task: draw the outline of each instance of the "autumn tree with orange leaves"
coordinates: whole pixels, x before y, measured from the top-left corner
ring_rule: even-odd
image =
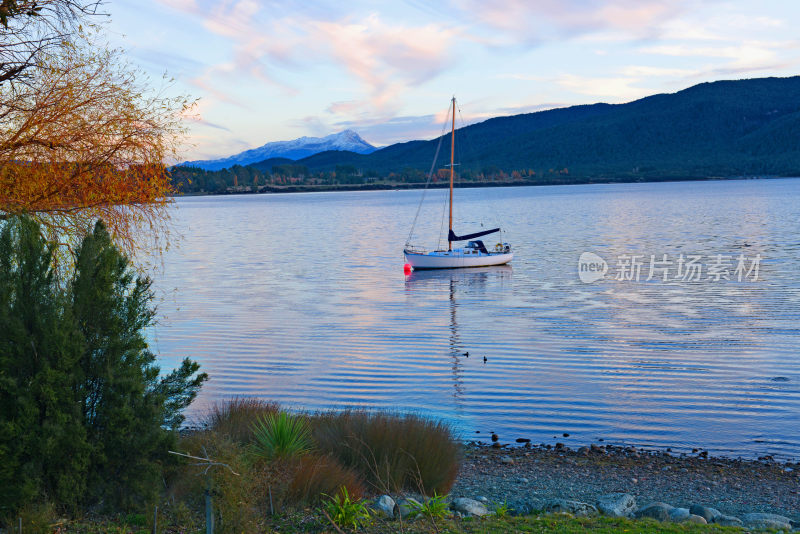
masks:
[[[70,250],[98,219],[102,219],[118,246],[130,255],[141,249],[161,249],[169,215],[166,208],[173,191],[165,164],[176,159],[178,145],[185,132],[180,119],[191,105],[185,98],[166,96],[168,85],[158,90],[149,87],[143,74],[126,63],[118,51],[96,46],[80,29],[75,29],[57,45],[37,49],[34,63],[0,84],[0,220],[24,213],[39,222],[48,239]],[[13,17],[0,35],[0,59],[3,59],[5,40],[13,29]],[[11,12],[20,20],[26,17],[41,25],[41,15]],[[68,0],[51,0],[71,4]]]

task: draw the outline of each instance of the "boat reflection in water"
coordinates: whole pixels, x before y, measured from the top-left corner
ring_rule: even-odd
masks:
[[[462,269],[413,270],[405,276],[405,290],[413,301],[423,300],[431,303],[430,294],[447,292],[449,300],[449,356],[452,361],[453,394],[457,407],[461,409],[460,398],[464,394],[463,373],[463,360],[469,357],[469,347],[461,340],[457,311],[460,306],[470,305],[469,312],[479,311],[480,302],[488,291],[494,291],[499,287],[510,284],[513,270],[510,265],[493,266]],[[474,354],[472,359],[479,360],[484,355]],[[426,294],[426,299],[416,299],[415,296]],[[433,318],[432,314],[424,317]]]

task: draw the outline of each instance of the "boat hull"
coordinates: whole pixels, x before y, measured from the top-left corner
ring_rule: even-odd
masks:
[[[421,253],[404,250],[405,261],[415,269],[445,269],[479,267],[493,266],[506,264],[512,261],[514,253],[465,254],[459,250],[427,253]]]

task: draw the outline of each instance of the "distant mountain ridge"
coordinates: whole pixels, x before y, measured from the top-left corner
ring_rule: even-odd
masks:
[[[536,181],[549,174],[560,174],[563,181],[569,182],[571,178],[599,180],[622,178],[644,180],[689,177],[724,177],[746,175],[800,175],[800,76],[721,81],[702,83],[674,93],[652,95],[629,103],[582,105],[490,119],[458,130],[456,140],[460,176],[467,179],[482,174],[527,170],[535,171]],[[313,173],[333,171],[338,166],[349,165],[384,176],[402,174],[406,168],[428,172],[439,138],[426,141],[411,141],[387,146],[366,154],[321,152],[295,161]],[[261,170],[270,170],[262,163]]]
[[[181,164],[183,166],[190,166],[212,171],[228,168],[237,165],[244,166],[270,159],[281,158],[292,160],[298,160],[324,151],[347,151],[359,154],[367,154],[373,152],[377,148],[362,139],[357,132],[348,129],[341,132],[323,137],[302,137],[294,140],[271,142],[257,148],[248,150],[235,155],[220,159],[188,161]]]

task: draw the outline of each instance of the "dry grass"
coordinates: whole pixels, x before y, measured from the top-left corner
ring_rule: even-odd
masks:
[[[312,434],[319,450],[335,457],[340,464],[359,472],[375,491],[398,491],[407,490],[418,491],[427,495],[448,493],[457,475],[460,462],[460,448],[454,437],[452,429],[445,423],[413,415],[399,416],[385,413],[356,410],[329,412],[318,414],[312,418]]]
[[[286,496],[287,501],[295,503],[313,504],[319,502],[323,495],[333,496],[339,492],[343,485],[346,489],[351,499],[356,500],[363,498],[366,493],[363,481],[354,470],[341,466],[335,459],[329,456],[321,456],[311,454],[304,457],[299,461],[287,491]]]
[[[211,466],[206,476],[204,466],[196,465],[197,461],[180,459],[181,467],[168,478],[168,497],[180,502],[186,502],[190,508],[202,512],[204,505],[203,497],[206,484],[210,486],[218,531],[224,533],[256,532],[268,506],[267,492],[271,478],[271,470],[269,466],[259,461],[250,453],[249,448],[213,431],[207,430],[184,436],[177,445],[180,452],[202,457],[206,454],[216,462],[227,464],[230,469],[220,465]]]
[[[209,480],[202,473],[204,467],[194,466],[192,460],[178,459],[166,474],[169,501],[185,503],[190,510],[202,511],[205,483],[210,482],[220,532],[257,532],[273,511],[279,514],[293,510],[297,506],[317,505],[322,494],[337,495],[344,486],[351,499],[357,501],[368,493],[413,491],[428,494],[446,494],[454,482],[460,463],[460,446],[454,439],[452,430],[444,423],[415,416],[399,416],[378,412],[357,411],[329,412],[301,417],[310,425],[313,452],[303,454],[300,458],[283,457],[263,458],[254,452],[253,422],[268,414],[279,414],[277,404],[249,399],[233,399],[216,405],[209,414],[206,429],[181,436],[178,451],[198,456],[204,455],[230,466],[239,476],[220,466],[211,467]]]
[[[207,428],[240,444],[250,443],[253,438],[253,424],[256,420],[279,412],[279,407],[278,403],[264,401],[259,399],[235,397],[231,399],[217,402],[210,409],[205,421]]]

